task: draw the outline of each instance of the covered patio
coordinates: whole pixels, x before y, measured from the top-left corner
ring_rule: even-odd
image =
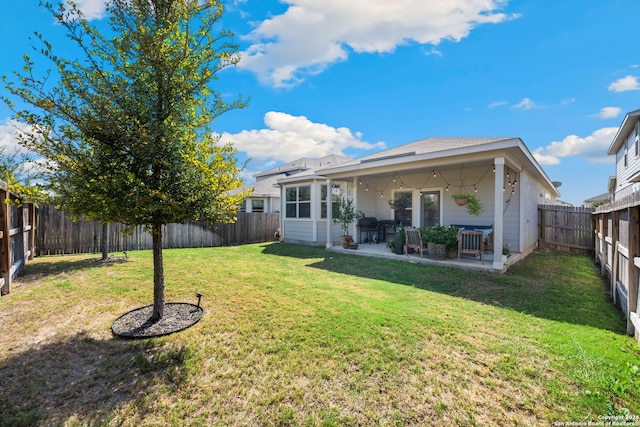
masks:
[[[456,226],[465,230],[484,233],[484,250],[488,255],[484,263],[474,259],[435,261],[409,255],[411,261],[504,272],[507,267],[534,250],[537,244],[537,205],[553,203],[559,194],[553,182],[548,178],[520,138],[428,138],[354,160],[279,180],[283,199],[281,226],[284,240],[293,243],[323,245],[329,250],[341,251],[340,242],[342,235],[349,235],[361,246],[355,252],[364,255],[400,258],[387,250],[385,243],[392,239],[395,226],[432,228],[439,225]],[[334,221],[335,207],[344,206],[348,201],[362,217],[370,219],[375,226],[366,228],[361,220],[350,222],[347,227]],[[458,194],[476,199],[481,205],[479,210],[473,211],[456,200]],[[512,255],[506,259],[501,256],[504,250]],[[374,237],[380,242],[370,244]]]
[[[494,255],[491,253],[485,253],[484,258],[484,264],[479,258],[468,255],[461,255],[460,260],[456,256],[452,258],[436,259],[428,258],[426,254],[422,257],[418,253],[413,253],[398,255],[392,252],[387,248],[385,242],[379,243],[365,243],[359,244],[357,250],[349,249],[345,249],[340,245],[335,245],[327,247],[327,251],[357,256],[362,256],[395,260],[401,262],[416,263],[444,267],[457,268],[495,273],[503,273],[511,266],[519,261],[522,257],[522,253],[511,253],[506,259],[501,270],[496,270],[493,265]]]

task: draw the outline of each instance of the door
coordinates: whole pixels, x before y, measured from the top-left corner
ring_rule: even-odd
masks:
[[[441,210],[441,199],[439,191],[423,191],[421,194],[421,215],[420,222],[422,227],[433,227],[439,225],[441,222],[440,214]]]

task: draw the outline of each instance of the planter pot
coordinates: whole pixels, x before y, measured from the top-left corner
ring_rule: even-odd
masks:
[[[443,259],[447,257],[448,252],[445,244],[428,243],[427,250],[427,251],[429,258],[436,259]]]
[[[358,244],[350,244],[349,246],[348,244],[348,249],[357,250],[358,248]]]
[[[464,206],[468,204],[468,200],[463,198],[458,198],[454,199],[456,204],[459,206]]]
[[[350,248],[349,247],[349,245],[352,244],[353,240],[351,236],[349,235],[342,235],[341,238],[341,244],[344,249]]]
[[[404,245],[396,245],[394,250],[395,254],[401,255],[404,254]]]

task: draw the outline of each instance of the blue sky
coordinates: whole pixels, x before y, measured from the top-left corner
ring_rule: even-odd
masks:
[[[230,97],[240,93],[252,97],[248,108],[224,113],[212,127],[241,150],[240,159],[251,158],[245,172],[249,182],[257,172],[300,157],[317,157],[332,153],[358,157],[383,149],[434,136],[495,137],[520,137],[552,180],[562,182],[560,199],[579,206],[584,199],[606,192],[608,177],[615,174],[613,159],[606,152],[626,113],[640,108],[640,66],[638,25],[640,2],[636,0],[359,0],[236,0],[225,2],[226,11],[221,25],[235,33],[243,58],[236,68],[222,71],[215,89]],[[2,41],[0,76],[22,67],[22,55],[31,51],[29,37],[35,30],[44,34],[59,55],[72,52],[61,30],[35,0],[15,2],[3,1]],[[0,105],[0,143],[14,145],[16,132],[6,106]],[[77,1],[89,18],[101,22],[104,8],[100,0]],[[35,58],[44,69],[50,65]]]

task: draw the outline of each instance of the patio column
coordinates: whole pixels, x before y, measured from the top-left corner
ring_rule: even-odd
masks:
[[[326,248],[332,248],[331,229],[331,225],[333,221],[332,214],[332,201],[333,195],[331,179],[327,178],[326,182],[327,188],[327,198],[326,202],[327,206],[326,225],[326,230],[327,234],[326,239]]]
[[[493,235],[494,233],[493,251],[494,255],[493,268],[500,271],[504,266],[502,259],[503,236],[504,224],[504,171],[505,161],[504,157],[499,157],[494,159],[495,172],[494,177],[494,193],[495,197],[494,204],[494,216]]]

